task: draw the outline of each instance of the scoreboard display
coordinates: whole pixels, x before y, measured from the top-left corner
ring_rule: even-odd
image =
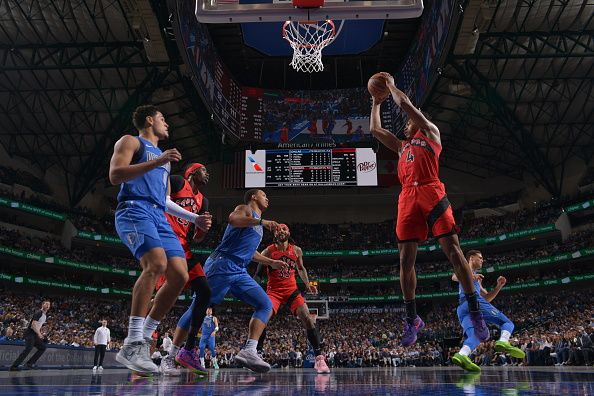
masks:
[[[319,186],[377,186],[377,160],[374,151],[370,148],[299,148],[297,149],[286,149],[258,150],[254,152],[246,149],[245,156],[245,188],[262,187],[296,187]]]

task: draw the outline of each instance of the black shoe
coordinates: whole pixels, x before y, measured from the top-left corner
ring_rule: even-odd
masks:
[[[21,368],[17,366],[10,366],[9,371],[21,371]]]

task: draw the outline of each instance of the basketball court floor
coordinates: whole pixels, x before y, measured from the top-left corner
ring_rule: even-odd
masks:
[[[165,396],[198,395],[357,395],[482,395],[594,395],[594,369],[586,367],[544,367],[540,368],[508,367],[486,367],[481,374],[468,374],[457,368],[393,368],[336,369],[329,375],[317,374],[311,370],[291,369],[276,369],[266,374],[256,374],[243,369],[225,369],[211,372],[208,377],[198,377],[189,373],[177,378],[167,377],[146,378],[133,376],[125,369],[106,369],[100,374],[94,374],[89,370],[45,370],[14,372],[0,372],[0,395],[161,395]]]

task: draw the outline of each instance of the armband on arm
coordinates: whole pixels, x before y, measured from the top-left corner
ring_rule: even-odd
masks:
[[[171,200],[172,199],[167,195],[166,206],[166,212],[172,215],[188,221],[194,223],[198,215],[192,212],[186,210]]]
[[[219,326],[215,327],[214,331],[217,332],[219,331],[219,327],[217,327]]]

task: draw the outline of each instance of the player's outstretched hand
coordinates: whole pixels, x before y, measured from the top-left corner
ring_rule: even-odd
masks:
[[[203,214],[196,217],[195,223],[196,227],[205,232],[206,232],[211,228],[212,224],[212,216],[210,213],[206,212]]]
[[[178,150],[174,148],[175,149],[169,149],[163,152],[157,159],[159,166],[164,165],[170,162],[177,162],[181,160],[182,158],[181,154]]]
[[[394,77],[390,74],[386,72],[381,72],[381,74],[385,77],[386,81],[386,85],[389,87],[391,86],[395,86]]]
[[[279,225],[276,221],[268,220],[263,220],[262,222],[262,226],[263,226],[269,230],[269,231],[274,232],[279,226]]]
[[[308,285],[307,292],[311,294],[316,295],[318,294],[318,290],[316,286],[312,285]]]
[[[506,284],[507,281],[505,277],[501,276],[499,276],[497,280],[497,284],[502,287]]]
[[[272,269],[280,269],[287,265],[284,261],[280,260],[271,260],[273,261],[268,264]]]

